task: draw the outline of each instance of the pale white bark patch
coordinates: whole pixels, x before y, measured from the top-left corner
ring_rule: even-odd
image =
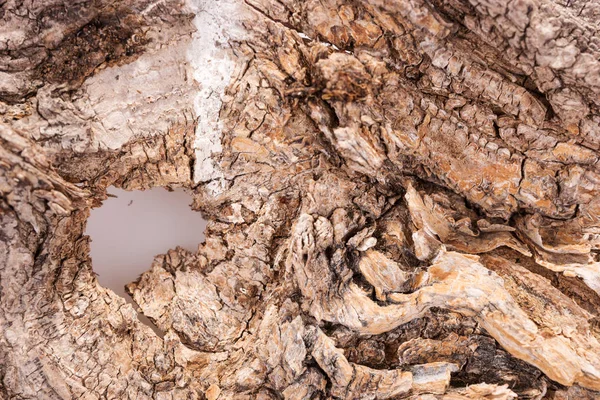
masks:
[[[189,91],[186,81],[186,71],[180,65],[185,62],[181,53],[185,50],[184,43],[171,46],[166,46],[158,51],[150,51],[131,63],[117,68],[108,68],[88,79],[85,84],[88,103],[91,107],[92,121],[92,129],[101,148],[118,149],[135,136],[148,136],[165,134],[181,116],[177,111],[185,108],[192,100],[193,93]]]
[[[175,125],[183,122],[191,106],[195,93],[189,82],[189,71],[181,66],[187,63],[185,55],[189,40],[178,39],[186,35],[187,27],[173,27],[169,30],[163,30],[160,37],[155,31],[148,32],[147,37],[152,40],[144,53],[130,63],[99,68],[93,75],[88,78],[70,99],[55,95],[62,90],[59,84],[49,84],[39,89],[35,98],[37,113],[16,122],[15,126],[37,139],[52,139],[56,146],[82,153],[103,150],[118,150],[131,140],[164,135]]]
[[[194,80],[198,83],[199,89],[194,102],[194,108],[198,123],[194,145],[196,161],[194,167],[193,178],[195,183],[211,183],[206,187],[214,194],[218,194],[224,186],[223,174],[218,165],[213,159],[214,155],[222,151],[221,140],[222,124],[219,120],[219,114],[222,104],[222,97],[234,71],[235,61],[230,49],[230,40],[239,40],[244,37],[244,30],[241,24],[243,11],[240,6],[239,1],[225,0],[190,0],[189,7],[196,15],[194,23],[198,31],[194,33],[187,55],[193,71]]]

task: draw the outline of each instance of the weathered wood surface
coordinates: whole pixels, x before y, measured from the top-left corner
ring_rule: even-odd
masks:
[[[600,393],[600,3],[596,1],[509,0],[307,0],[127,1],[3,0],[0,9],[0,399],[389,399],[599,399]],[[194,205],[209,221],[205,241],[194,254],[177,248],[157,257],[146,273],[127,287],[139,309],[97,284],[84,228],[91,208],[100,205],[110,184],[133,191],[157,186],[187,188],[194,197]],[[164,338],[138,321],[137,310],[152,320]]]

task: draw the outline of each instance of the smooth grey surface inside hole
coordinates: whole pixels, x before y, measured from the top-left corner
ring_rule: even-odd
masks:
[[[195,253],[199,243],[203,242],[206,223],[199,212],[193,211],[190,207],[192,197],[181,189],[170,192],[163,188],[155,188],[144,191],[127,191],[110,186],[108,193],[115,196],[104,201],[102,206],[92,210],[87,223],[86,233],[91,239],[91,254],[93,270],[98,276],[99,283],[132,303],[131,297],[125,292],[124,286],[135,280],[144,272],[150,269],[154,256],[165,253],[170,249],[178,246]],[[140,314],[140,320],[148,324],[148,320]]]

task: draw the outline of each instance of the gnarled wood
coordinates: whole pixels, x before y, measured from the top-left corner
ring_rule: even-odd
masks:
[[[600,399],[600,111],[600,4],[592,1],[515,0],[386,1],[312,0],[155,0],[34,1],[0,1],[0,398],[13,399],[423,399]],[[111,184],[129,190],[184,187],[195,197],[193,206],[209,220],[205,241],[193,253],[177,247],[157,256],[147,272],[126,287],[137,307],[97,283],[84,229],[91,208],[100,206]],[[138,321],[137,312],[147,315],[161,335]]]

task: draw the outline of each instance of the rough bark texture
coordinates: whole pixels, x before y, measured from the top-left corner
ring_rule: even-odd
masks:
[[[180,0],[78,1],[54,0],[0,0],[0,399],[446,399],[600,399],[600,3],[593,0],[200,0],[187,4]],[[146,273],[127,287],[138,309],[97,283],[84,229],[91,208],[100,206],[110,184],[134,191],[157,186],[187,188],[194,197],[194,207],[210,221],[205,241],[194,254],[177,248],[157,257]],[[158,335],[137,319],[137,311],[147,316],[165,336]]]

